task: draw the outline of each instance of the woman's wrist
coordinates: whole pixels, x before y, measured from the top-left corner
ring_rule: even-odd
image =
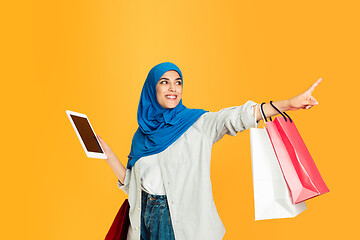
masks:
[[[117,158],[115,154],[112,152],[111,153],[107,155],[107,159],[104,159],[108,162],[112,161]]]
[[[283,112],[291,110],[292,106],[291,108],[291,100],[289,99],[285,100],[282,101],[284,101],[283,106],[282,112],[283,110]]]
[[[285,100],[275,101],[272,102],[274,106],[280,110],[282,112],[288,111],[291,110],[292,106],[291,108],[291,103],[290,98],[289,100]],[[275,110],[271,105],[269,102],[270,107]]]
[[[297,109],[293,101],[295,100],[292,98],[290,99],[288,99],[287,102],[287,111],[290,111],[297,110]]]

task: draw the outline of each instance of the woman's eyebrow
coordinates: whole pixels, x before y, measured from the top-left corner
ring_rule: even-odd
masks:
[[[159,80],[166,79],[164,80],[169,80],[169,78],[167,78],[164,77],[159,79]],[[174,80],[183,80],[181,78],[177,78]]]

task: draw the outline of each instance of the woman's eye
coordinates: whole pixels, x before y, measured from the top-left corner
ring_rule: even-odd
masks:
[[[179,85],[182,85],[182,82],[180,81],[175,82]],[[160,84],[167,83],[167,81],[161,81]]]

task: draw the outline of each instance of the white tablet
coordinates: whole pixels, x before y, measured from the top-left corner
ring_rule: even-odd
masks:
[[[101,146],[89,121],[87,116],[84,114],[68,110],[66,110],[66,114],[67,114],[72,125],[86,154],[89,158],[107,159],[106,155]]]

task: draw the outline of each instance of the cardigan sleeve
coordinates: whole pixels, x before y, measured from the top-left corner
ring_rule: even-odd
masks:
[[[132,170],[128,169],[126,171],[124,183],[123,185],[119,180],[117,180],[117,184],[119,188],[125,192],[127,194],[129,194],[129,183],[130,179],[131,171]]]
[[[207,112],[204,116],[202,126],[203,130],[209,139],[212,144],[218,141],[226,134],[234,136],[240,131],[240,132],[253,127],[258,127],[259,121],[256,122],[253,113],[254,113],[253,106],[258,103],[248,100],[244,105],[224,108],[217,112]]]

